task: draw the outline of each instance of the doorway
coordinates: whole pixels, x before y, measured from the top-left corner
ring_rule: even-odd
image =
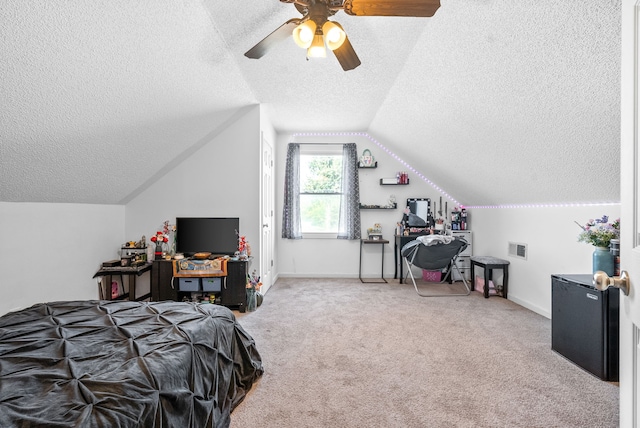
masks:
[[[267,140],[262,131],[261,136],[261,239],[261,264],[260,268],[262,287],[262,293],[266,292],[272,284],[274,260],[273,261],[274,247],[273,229],[274,209],[274,198],[273,175],[274,164],[273,161],[273,146],[271,142]]]

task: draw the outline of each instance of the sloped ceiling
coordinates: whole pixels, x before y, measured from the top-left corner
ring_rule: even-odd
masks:
[[[571,0],[446,0],[433,18],[352,17],[340,12],[334,17],[345,29],[363,64],[355,70],[343,72],[334,56],[311,61],[289,38],[259,60],[246,59],[242,54],[290,18],[300,16],[292,5],[270,0],[240,3],[214,0],[189,1],[161,0],[124,1],[4,0],[0,14],[0,200],[121,204],[137,189],[251,105],[264,104],[277,131],[366,131],[466,205],[618,201],[619,197],[620,1],[578,2]]]

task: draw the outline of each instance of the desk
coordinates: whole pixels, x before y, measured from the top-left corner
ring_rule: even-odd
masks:
[[[99,289],[99,296],[101,300],[118,300],[127,298],[132,301],[137,301],[146,299],[152,296],[150,293],[137,297],[135,293],[135,285],[136,277],[147,271],[151,270],[152,263],[147,263],[137,266],[129,266],[125,267],[121,266],[109,267],[102,267],[94,274],[93,278],[100,276],[104,277],[105,279]],[[122,286],[124,289],[124,283],[123,278],[125,275],[129,277],[129,292],[121,294],[117,297],[112,299],[111,294],[111,276],[120,276]]]
[[[359,274],[359,278],[362,283],[382,283],[380,282],[388,283],[384,277],[384,245],[389,243],[389,240],[379,239],[360,239],[360,251]],[[381,246],[382,259],[381,264],[381,281],[378,280],[374,281],[365,281],[362,277],[362,249],[364,244],[380,244]]]
[[[502,297],[507,298],[508,288],[508,269],[509,261],[489,256],[471,256],[470,260],[471,266],[471,276],[472,286],[471,284],[472,291],[475,287],[475,278],[474,269],[476,265],[484,269],[484,297],[489,298],[489,282],[492,278],[492,273],[493,269],[503,269],[503,274]],[[496,284],[496,290],[498,287]]]

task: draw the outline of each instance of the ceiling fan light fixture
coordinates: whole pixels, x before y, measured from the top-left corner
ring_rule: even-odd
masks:
[[[360,61],[349,39],[341,25],[335,21],[329,22],[330,18],[340,11],[352,16],[366,16],[431,17],[439,9],[441,0],[280,0],[281,2],[293,4],[302,17],[290,19],[246,52],[245,56],[249,58],[258,59],[265,55],[276,44],[291,36],[297,45],[307,50],[307,59],[313,57],[325,57],[327,48],[334,54],[344,71],[352,70],[361,65]]]
[[[292,35],[294,40],[296,44],[302,48],[307,49],[312,45],[316,31],[317,25],[313,20],[309,19],[299,25],[293,30]]]
[[[323,36],[320,30],[315,35],[312,42],[311,46],[307,49],[307,57],[312,58],[322,58],[326,57],[326,49]]]
[[[346,39],[346,34],[340,24],[332,21],[328,21],[323,25],[322,29],[325,36],[326,45],[329,49],[334,50],[338,49],[343,44]]]

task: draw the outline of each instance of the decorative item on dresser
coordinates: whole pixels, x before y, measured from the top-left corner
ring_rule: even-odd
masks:
[[[258,294],[261,288],[262,284],[259,276],[257,276],[255,269],[251,274],[247,276],[246,289],[247,301],[246,306],[246,310],[250,312],[255,311],[258,305]]]
[[[607,275],[612,276],[614,275],[614,257],[609,248],[607,247],[595,247],[592,256],[592,271],[594,274],[599,271],[604,271]]]
[[[156,260],[162,258],[165,252],[164,245],[168,242],[168,238],[162,231],[158,231],[155,235],[150,238],[155,245],[155,251],[154,255]]]
[[[597,219],[590,219],[584,226],[575,222],[582,230],[578,236],[578,241],[589,243],[595,247],[592,256],[592,271],[594,274],[598,271],[604,271],[608,276],[613,276],[615,272],[614,255],[609,248],[612,240],[619,239],[620,233],[620,220],[618,219],[609,224],[609,217],[605,215],[601,218]]]

